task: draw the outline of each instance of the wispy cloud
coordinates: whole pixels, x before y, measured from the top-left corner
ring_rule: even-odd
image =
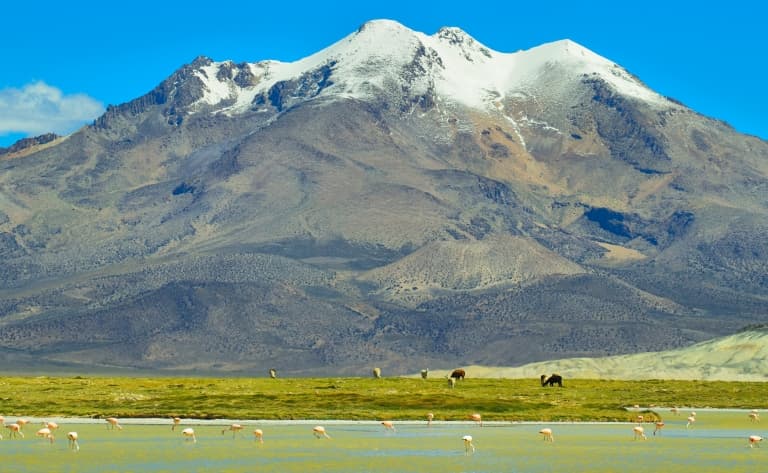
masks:
[[[84,124],[97,118],[104,110],[103,104],[96,100],[84,94],[64,95],[60,89],[39,81],[25,85],[22,89],[12,88],[0,89],[0,136],[13,133],[32,136],[50,132],[54,132],[62,135],[70,133]]]

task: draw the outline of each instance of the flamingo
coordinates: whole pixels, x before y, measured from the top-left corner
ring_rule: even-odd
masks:
[[[657,421],[655,424],[655,428],[653,432],[654,437],[658,431],[660,433],[665,424],[665,423],[661,421]]]
[[[174,428],[179,425],[181,422],[181,418],[177,417],[173,417],[172,422],[173,422],[172,427],[172,431],[176,429]]]
[[[118,419],[114,417],[109,417],[104,420],[107,422],[107,429],[113,429],[117,428],[118,430],[122,430],[122,426],[119,423]]]
[[[52,421],[48,421],[48,422],[44,421],[42,424],[43,426],[48,428],[52,431],[58,429],[59,427],[57,423]]]
[[[749,441],[749,447],[751,448],[755,446],[756,444],[759,448],[759,442],[760,442],[764,439],[760,436],[756,435],[750,435],[748,439]]]
[[[14,438],[18,435],[21,435],[22,438],[24,438],[24,434],[21,430],[21,426],[17,423],[11,423],[13,424],[8,424],[4,426],[10,430],[9,438]]]
[[[322,426],[317,426],[313,428],[313,433],[316,438],[323,438],[321,437],[327,438],[331,438],[327,433],[324,427]]]
[[[427,426],[431,426],[431,424],[434,418],[434,414],[431,412],[427,414]]]
[[[233,438],[235,437],[237,433],[243,430],[243,426],[241,424],[233,423],[235,424],[231,424],[227,429],[222,430],[222,436],[225,432],[229,431],[233,431]]]
[[[554,441],[552,429],[548,428],[544,428],[539,431],[539,433],[543,435],[543,440],[552,442]]]
[[[636,421],[638,424],[642,423],[644,419],[643,415],[638,415],[636,419]]]
[[[641,426],[635,426],[633,429],[634,435],[634,439],[637,441],[638,437],[643,439],[643,441],[647,439],[644,433],[644,428]]]
[[[47,427],[45,427],[40,429],[36,432],[36,436],[39,437],[45,438],[50,440],[50,444],[54,442],[54,436],[51,431],[52,430]]]
[[[759,415],[759,414],[755,409],[748,414],[748,416],[751,422],[754,422],[759,423],[760,420]]]
[[[482,427],[482,419],[480,414],[478,413],[474,413],[470,415],[470,419],[474,421],[475,423],[481,427]]]
[[[692,415],[687,418],[687,422],[686,426],[687,430],[696,420],[695,415]]]
[[[74,431],[72,431],[67,433],[68,442],[70,449],[72,449],[76,451],[79,451],[78,437],[78,433]]]
[[[470,435],[466,435],[462,437],[465,447],[465,455],[469,455],[471,450],[471,453],[475,453],[475,447],[473,443],[473,437]]]
[[[194,429],[190,428],[184,428],[181,433],[187,441],[192,440],[193,443],[196,443],[196,438],[195,434]]]
[[[392,431],[392,432],[396,431],[395,427],[392,421],[382,421],[381,423],[384,427],[386,431]]]
[[[253,431],[256,440],[261,444],[263,444],[263,433],[262,429],[258,429],[258,428]]]
[[[670,411],[673,415],[678,415],[679,413],[679,409],[675,406],[671,408]]]
[[[28,419],[18,419],[16,422],[16,423],[22,431],[24,427],[24,426],[30,422]]]
[[[4,417],[0,415],[0,426],[4,425],[5,421],[5,418]]]

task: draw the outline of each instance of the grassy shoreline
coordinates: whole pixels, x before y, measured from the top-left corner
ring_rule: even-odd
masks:
[[[625,411],[627,406],[665,406],[760,409],[768,408],[767,384],[759,382],[652,380],[635,381],[578,379],[566,380],[564,388],[540,386],[537,379],[505,379],[471,378],[460,382],[451,390],[444,379],[384,378],[216,378],[112,377],[90,376],[59,377],[53,376],[22,377],[13,375],[0,378],[0,415],[13,416],[164,418],[176,416],[191,419],[249,419],[282,420],[318,419],[359,420],[391,419],[396,420],[423,420],[427,412],[434,412],[436,420],[466,420],[473,411],[481,413],[484,421],[629,421],[637,413]],[[643,410],[648,420],[670,416],[669,411],[649,409]]]

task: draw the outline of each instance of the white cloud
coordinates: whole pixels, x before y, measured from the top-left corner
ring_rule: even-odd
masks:
[[[62,135],[69,134],[84,124],[92,121],[104,112],[104,107],[102,103],[84,94],[64,95],[60,89],[48,85],[41,81],[28,84],[21,89],[13,88],[0,89],[0,136],[12,133],[21,133],[33,136],[49,132],[53,132]]]

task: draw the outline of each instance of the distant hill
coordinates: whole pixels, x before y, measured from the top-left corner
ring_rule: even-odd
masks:
[[[468,376],[484,378],[528,378],[539,379],[540,375],[557,373],[566,378],[617,379],[631,380],[650,379],[710,380],[735,381],[768,381],[768,329],[747,331],[699,343],[683,348],[659,352],[652,352],[595,358],[574,358],[532,363],[513,368],[505,367],[471,366],[465,368]],[[430,373],[434,376],[446,376],[450,371],[437,370]]]

